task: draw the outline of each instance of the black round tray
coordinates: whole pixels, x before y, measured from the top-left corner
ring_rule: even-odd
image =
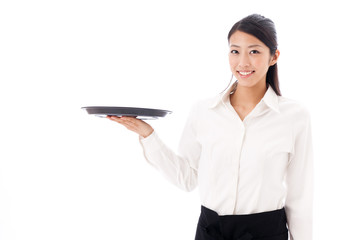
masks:
[[[88,114],[94,115],[99,117],[114,116],[132,116],[144,120],[156,119],[160,117],[164,117],[168,114],[172,113],[171,111],[158,109],[145,108],[125,107],[103,106],[89,106],[85,107],[82,107],[82,109],[86,110]]]

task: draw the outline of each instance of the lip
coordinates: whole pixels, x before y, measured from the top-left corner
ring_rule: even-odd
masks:
[[[255,71],[251,71],[247,70],[248,71],[237,71],[238,75],[242,78],[247,78],[251,76]],[[248,74],[244,75],[246,74],[241,74],[241,72],[245,73],[249,73],[249,74]],[[252,72],[250,73],[248,72]]]

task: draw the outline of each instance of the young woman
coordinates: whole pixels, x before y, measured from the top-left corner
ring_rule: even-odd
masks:
[[[186,191],[191,191],[198,185],[202,205],[195,240],[229,239],[246,240],[251,239],[274,240],[287,240],[289,232],[291,240],[312,240],[313,161],[310,116],[307,110],[297,102],[281,96],[277,71],[277,61],[279,57],[275,27],[271,20],[260,15],[255,14],[244,18],[235,24],[228,34],[230,67],[233,75],[237,80],[225,91],[216,97],[199,101],[193,106],[184,129],[177,154],[167,147],[148,123],[132,117],[107,117],[112,120],[139,134],[140,141],[147,161],[165,175],[170,181]]]

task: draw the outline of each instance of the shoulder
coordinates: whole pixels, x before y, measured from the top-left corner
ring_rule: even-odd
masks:
[[[279,101],[279,107],[281,112],[293,114],[300,116],[305,116],[310,117],[310,112],[307,106],[302,102],[301,101],[286,97],[280,96],[278,97]]]
[[[307,106],[302,102],[294,99],[281,96],[278,97],[279,101],[279,108],[281,113],[295,128],[302,129],[310,124],[311,120],[311,114]]]

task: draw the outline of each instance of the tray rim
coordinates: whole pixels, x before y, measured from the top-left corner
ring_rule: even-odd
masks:
[[[164,117],[168,114],[172,114],[172,111],[168,110],[151,108],[135,107],[110,106],[84,106],[86,107],[81,107],[82,110],[86,110],[89,115],[93,115],[101,117],[103,117],[107,115],[112,116],[110,115],[117,116],[132,116],[137,117],[140,119],[156,119],[160,117]],[[141,113],[134,113],[134,111],[149,111],[154,113],[145,114]],[[123,110],[125,112],[123,113],[115,112],[118,110],[119,111]],[[91,110],[92,110],[96,112],[91,112]],[[127,110],[131,112],[126,112]],[[96,110],[97,110],[99,111],[97,113]],[[105,111],[108,110],[110,111]]]
[[[86,107],[82,107],[80,108],[85,110],[89,108],[110,108],[108,109],[113,108],[122,109],[143,110],[147,110],[162,111],[170,113],[172,113],[172,111],[163,109],[148,108],[138,107],[129,107],[113,106],[84,106]]]

